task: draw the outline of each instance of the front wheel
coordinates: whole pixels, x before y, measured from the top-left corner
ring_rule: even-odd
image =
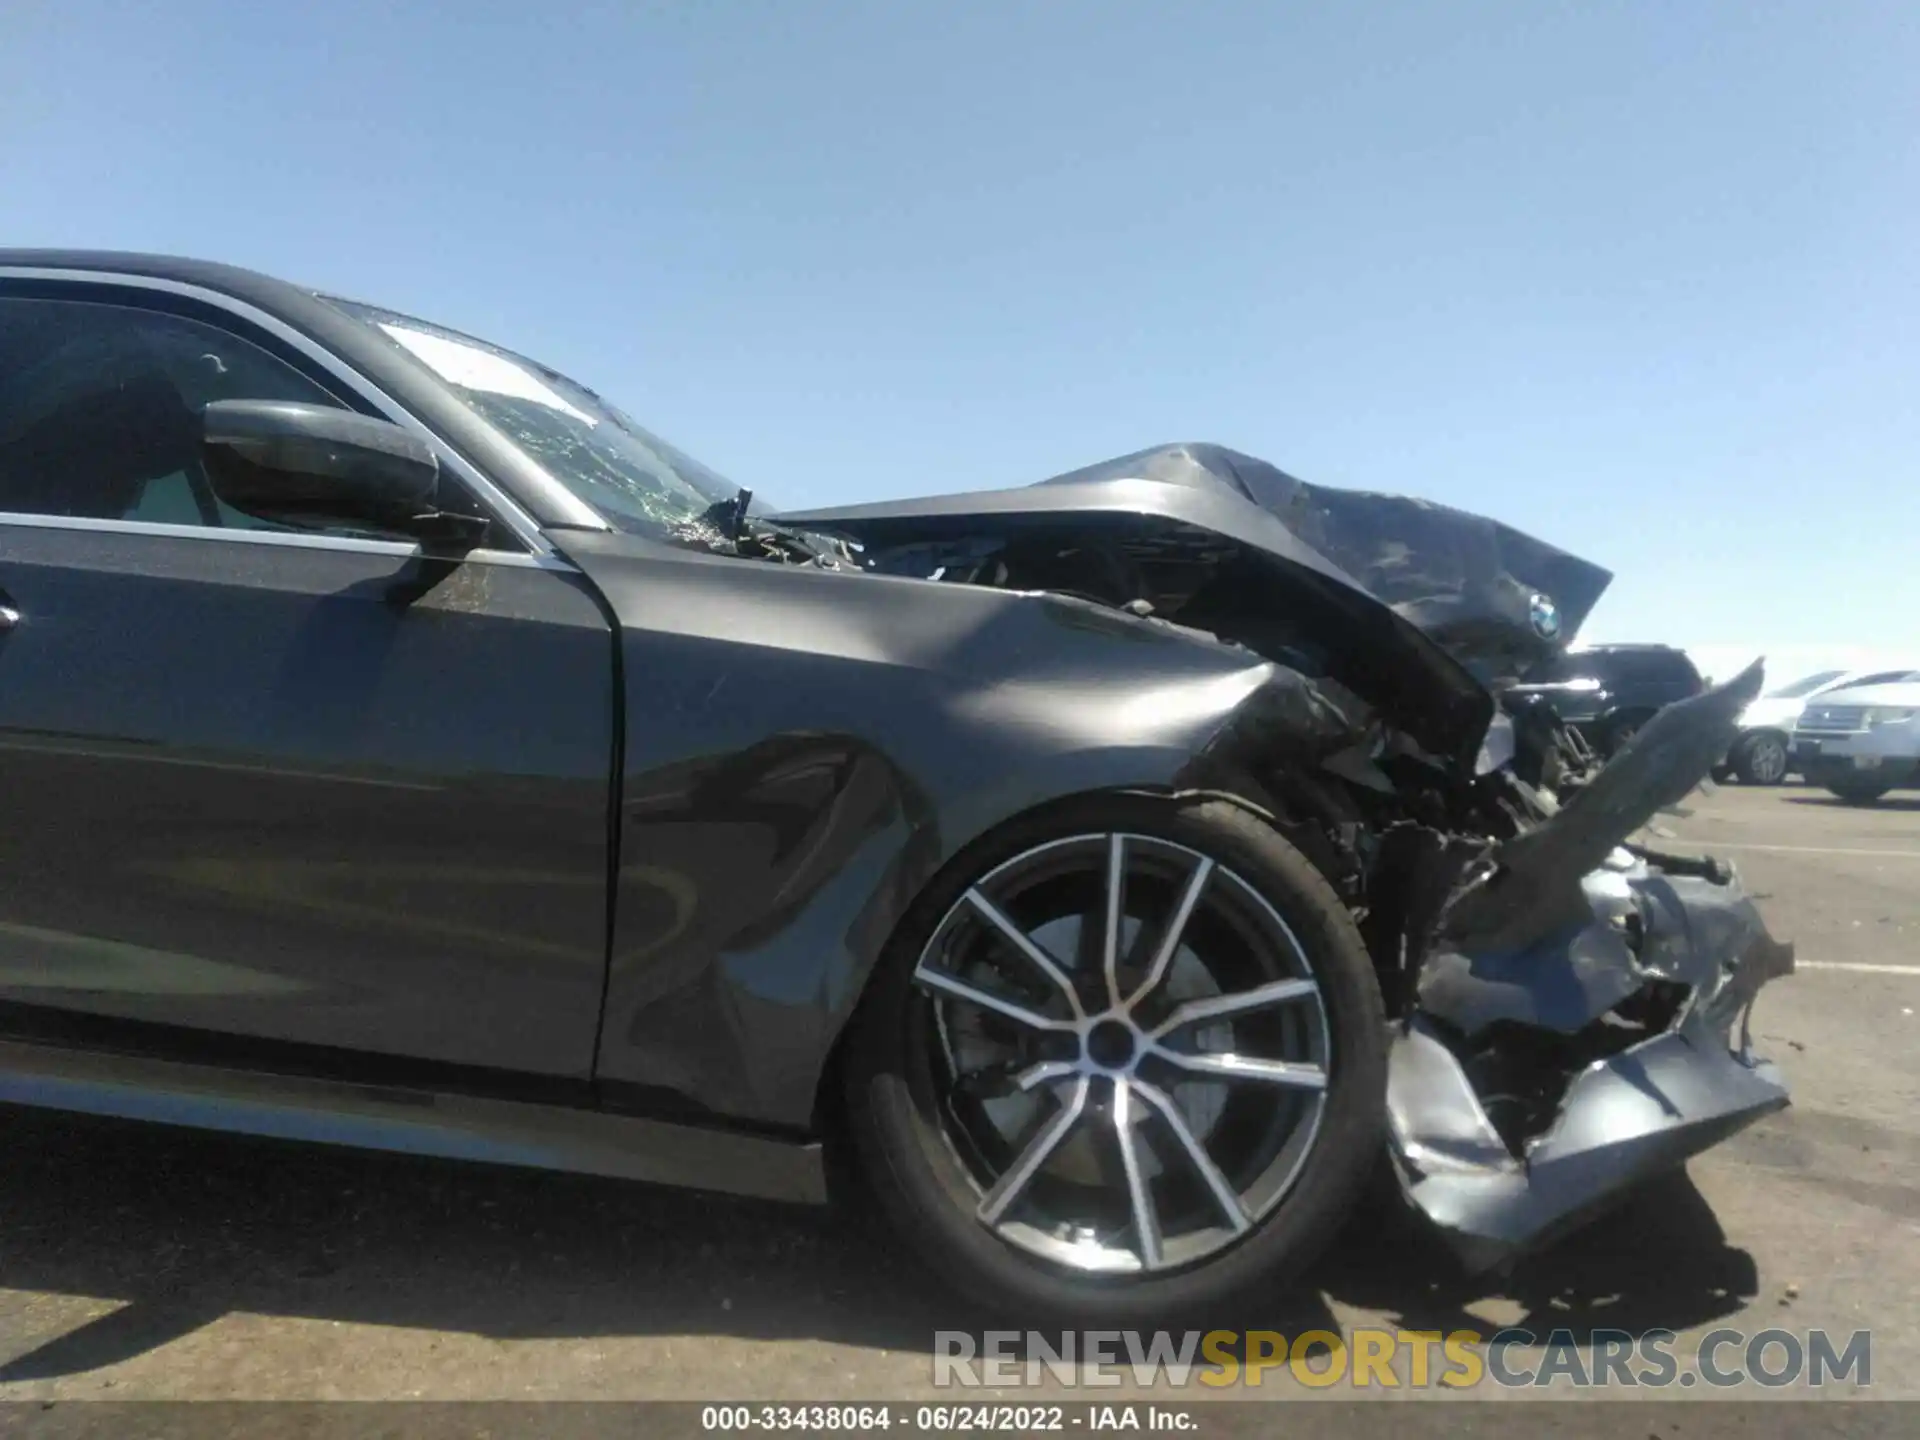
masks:
[[[1382,1152],[1387,1036],[1375,971],[1350,915],[1317,869],[1270,827],[1227,802],[1112,794],[1087,799],[1011,826],[960,856],[915,905],[885,954],[850,1036],[846,1114],[861,1172],[896,1231],[959,1289],[1026,1322],[1045,1317],[1133,1328],[1206,1312],[1286,1283],[1337,1230]]]
[[[1743,736],[1735,745],[1732,756],[1732,770],[1743,783],[1769,786],[1783,783],[1789,768],[1789,755],[1785,737],[1772,732],[1759,731]]]

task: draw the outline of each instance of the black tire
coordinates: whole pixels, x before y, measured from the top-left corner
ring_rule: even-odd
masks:
[[[1791,752],[1786,738],[1777,732],[1761,730],[1743,736],[1736,742],[1730,757],[1733,772],[1743,784],[1769,786],[1783,783],[1791,766]]]
[[[1347,909],[1315,866],[1269,826],[1231,803],[1106,793],[1082,798],[1013,823],[963,851],[916,901],[888,946],[854,1020],[847,1049],[845,1119],[857,1171],[885,1219],[922,1261],[963,1293],[1016,1324],[1099,1321],[1103,1326],[1141,1329],[1223,1312],[1223,1307],[1250,1300],[1270,1301],[1335,1236],[1384,1153],[1387,1032],[1379,986],[1370,957]],[[1140,1242],[1141,1271],[1117,1276],[1072,1269],[1010,1242],[976,1214],[984,1185],[959,1152],[952,1132],[962,1081],[955,1075],[943,1101],[934,1093],[923,1035],[949,1036],[934,1028],[935,1002],[915,977],[916,966],[975,882],[1043,845],[1069,837],[1109,838],[1116,833],[1193,852],[1213,862],[1237,894],[1240,882],[1283,919],[1318,989],[1319,1032],[1327,1042],[1321,1107],[1284,1187],[1243,1233],[1190,1265],[1150,1269]],[[1160,1121],[1149,1115],[1127,1132],[1113,1116],[1120,1085],[1107,1114],[1114,1135],[1139,1134]],[[1151,1187],[1173,1181],[1170,1165],[1147,1181],[1157,1249],[1160,1221]],[[1066,1042],[1093,1054],[1092,1033]],[[1104,1142],[1110,1132],[1096,1129],[1086,1146]]]
[[[1836,779],[1825,782],[1825,788],[1844,803],[1856,805],[1870,805],[1876,803],[1893,788],[1892,784],[1878,780]]]

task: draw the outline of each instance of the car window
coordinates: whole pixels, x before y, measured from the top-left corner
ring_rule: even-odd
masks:
[[[287,529],[237,512],[214,496],[200,458],[201,410],[211,401],[226,399],[286,400],[338,406],[337,399],[289,366],[240,337],[190,318],[92,301],[0,298],[0,512],[267,530]]]
[[[1876,685],[1902,682],[1911,679],[1913,672],[1905,670],[1895,670],[1875,673],[1859,677],[1849,682],[1849,687]]]

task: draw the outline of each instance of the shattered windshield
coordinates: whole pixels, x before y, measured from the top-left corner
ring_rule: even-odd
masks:
[[[587,388],[540,364],[473,337],[380,308],[328,297],[330,304],[370,326],[428,367],[449,390],[616,528],[659,537],[700,522],[714,504],[735,499],[740,488],[657,437]]]

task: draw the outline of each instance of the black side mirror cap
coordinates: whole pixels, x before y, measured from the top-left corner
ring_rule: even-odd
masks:
[[[340,409],[297,402],[223,399],[206,405],[203,415],[203,439],[209,479],[217,496],[237,510],[260,519],[299,526],[341,524],[410,532],[416,518],[435,512],[440,466],[429,443],[391,422]]]

